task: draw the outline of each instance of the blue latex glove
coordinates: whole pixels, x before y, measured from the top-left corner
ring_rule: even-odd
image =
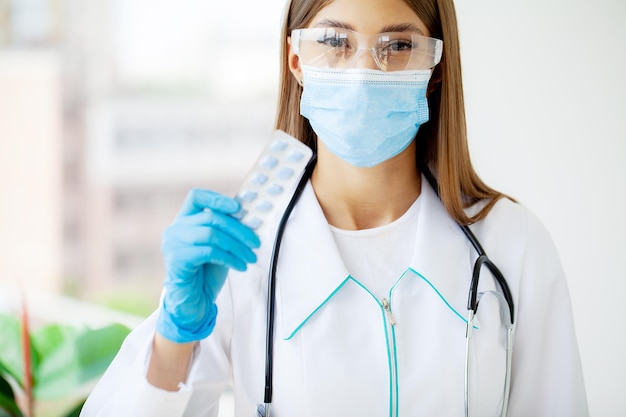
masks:
[[[174,342],[183,343],[200,340],[206,337],[213,331],[217,314],[215,300],[224,283],[230,268],[242,271],[246,270],[248,263],[256,262],[256,256],[252,250],[260,246],[260,241],[254,232],[231,216],[239,210],[239,204],[236,200],[211,191],[194,189],[189,193],[183,206],[173,224],[164,231],[162,247],[167,274],[164,284],[166,290],[156,329],[165,338]]]

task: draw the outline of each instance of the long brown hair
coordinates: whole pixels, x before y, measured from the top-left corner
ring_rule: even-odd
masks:
[[[472,166],[468,149],[457,22],[453,0],[404,0],[428,28],[431,37],[443,40],[443,52],[441,62],[435,67],[428,90],[430,121],[421,126],[416,136],[417,162],[431,171],[438,180],[440,197],[449,214],[460,224],[471,224],[485,217],[497,201],[506,196],[487,186],[478,176]],[[289,70],[287,40],[293,29],[307,27],[318,12],[333,0],[290,0],[285,11],[281,39],[281,63],[278,108],[275,127],[288,133],[302,141],[312,148],[316,149],[316,136],[308,121],[298,113],[302,89]],[[479,201],[486,201],[486,205],[473,216],[468,216],[463,210]]]

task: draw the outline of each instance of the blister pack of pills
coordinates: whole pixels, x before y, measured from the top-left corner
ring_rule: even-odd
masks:
[[[284,210],[305,170],[305,169],[313,154],[310,148],[295,138],[280,130],[275,130],[271,138],[242,184],[235,198],[241,205],[241,210],[233,216],[258,233],[277,210]]]

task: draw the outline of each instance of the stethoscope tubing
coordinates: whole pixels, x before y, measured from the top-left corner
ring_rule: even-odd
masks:
[[[514,327],[509,313],[510,311],[507,307],[506,300],[502,293],[492,290],[479,293],[477,299],[477,306],[486,294],[496,297],[501,311],[500,311],[504,326],[507,332],[505,344],[506,348],[505,377],[502,400],[501,417],[506,417],[508,408],[512,360],[513,330]],[[469,366],[471,354],[471,343],[474,327],[475,310],[469,310],[466,327],[466,337],[465,360],[464,381],[465,417],[470,417],[470,412],[469,408],[470,402],[470,377]]]
[[[500,287],[502,294],[492,291],[500,300],[501,308],[505,303],[509,310],[502,313],[505,318],[507,334],[506,347],[505,381],[504,385],[501,417],[505,417],[508,409],[512,360],[512,339],[514,319],[514,304],[513,297],[507,282],[499,268],[491,261],[477,238],[468,225],[458,224],[478,255],[473,268],[467,302],[468,315],[466,333],[465,366],[464,375],[464,405],[465,417],[470,417],[470,396],[469,389],[470,385],[469,366],[474,317],[477,312],[481,294],[478,293],[478,286],[480,278],[480,272],[483,266],[487,267]],[[437,181],[425,164],[420,164],[421,171],[435,192],[439,197],[439,186]]]
[[[300,179],[279,223],[273,247],[268,276],[268,292],[266,334],[265,382],[264,395],[265,413],[265,417],[269,417],[273,386],[273,351],[274,329],[274,314],[275,302],[276,272],[280,247],[286,225],[292,211],[299,199],[311,175],[317,160],[315,152],[307,165],[301,179]]]
[[[507,282],[499,268],[491,261],[477,238],[468,225],[458,224],[458,225],[478,254],[473,270],[468,297],[467,309],[476,313],[478,307],[477,296],[478,285],[480,278],[480,271],[483,265],[489,269],[498,283],[508,306],[512,324],[514,321],[514,304],[513,297]],[[439,198],[439,186],[437,181],[431,172],[424,164],[420,164],[420,170]]]
[[[469,366],[470,344],[473,322],[473,318],[477,311],[480,298],[478,291],[478,285],[480,278],[480,271],[484,265],[489,269],[501,288],[502,296],[507,303],[510,322],[507,327],[507,352],[504,394],[502,411],[504,416],[508,407],[508,393],[510,385],[512,334],[514,315],[514,304],[510,289],[502,273],[488,257],[477,238],[467,225],[459,224],[459,226],[478,254],[473,270],[468,297],[468,317],[466,335],[465,398],[465,415],[469,415]],[[273,354],[276,272],[280,247],[287,222],[307,183],[310,178],[318,157],[314,153],[290,200],[278,225],[271,258],[268,275],[266,337],[265,378],[264,401],[257,409],[257,417],[270,417],[270,406],[272,401],[273,387]],[[439,197],[439,187],[438,183],[426,165],[420,164],[421,171],[435,192]]]

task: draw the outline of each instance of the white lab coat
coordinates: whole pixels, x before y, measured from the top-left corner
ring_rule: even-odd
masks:
[[[291,217],[282,244],[277,277],[273,417],[419,416],[458,417],[464,415],[465,320],[468,288],[476,252],[424,180],[415,249],[411,265],[389,292],[390,314],[362,284],[350,277],[340,257],[324,216],[309,183]],[[487,218],[471,227],[493,262],[497,264],[507,279],[515,301],[516,309],[509,417],[588,416],[587,405],[567,286],[555,247],[542,224],[522,206],[505,200],[498,202]],[[234,385],[236,417],[253,417],[256,405],[263,402],[267,271],[272,245],[265,244],[258,250],[259,260],[244,273],[232,272],[218,299],[218,318],[215,332],[197,346],[187,382],[175,393],[158,390],[147,383],[145,375],[156,318],[153,314],[128,337],[112,365],[93,392],[80,415],[89,416],[216,416],[220,396],[227,383]],[[497,305],[486,298],[478,310],[472,361],[472,406],[475,417],[499,416],[504,378],[504,334]],[[483,267],[480,289],[496,289],[490,273]],[[274,227],[269,227],[263,241],[273,243]]]

